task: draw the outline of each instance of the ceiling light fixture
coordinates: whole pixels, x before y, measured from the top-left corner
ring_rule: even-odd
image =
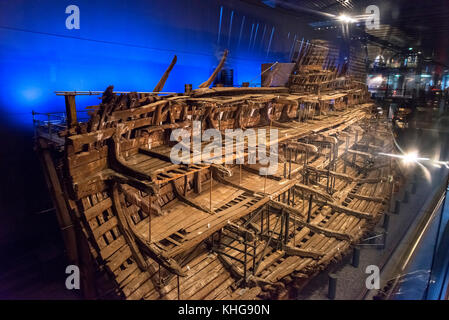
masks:
[[[341,14],[341,15],[337,17],[338,20],[345,23],[352,23],[357,22],[357,20],[345,14]]]

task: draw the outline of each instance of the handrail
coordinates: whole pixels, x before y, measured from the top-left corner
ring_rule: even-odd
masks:
[[[405,271],[411,259],[419,245],[424,235],[427,231],[430,225],[437,213],[441,207],[446,196],[446,191],[448,184],[448,179],[446,179],[444,185],[439,189],[435,195],[432,200],[432,207],[430,214],[428,212],[424,225],[422,222],[419,227],[418,236],[414,240],[413,245],[409,246],[409,250],[402,256],[402,262],[400,266],[400,273],[395,276],[393,283],[388,291],[386,296],[386,300],[390,299],[395,293],[397,291],[400,279],[405,275]]]

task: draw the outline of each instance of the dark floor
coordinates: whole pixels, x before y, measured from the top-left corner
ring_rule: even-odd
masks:
[[[76,299],[80,297],[79,292],[67,290],[65,286],[66,275],[65,270],[67,263],[64,251],[64,245],[59,230],[54,210],[50,210],[53,206],[46,187],[39,161],[33,149],[33,132],[28,128],[12,128],[9,124],[13,122],[8,119],[0,119],[0,133],[2,144],[0,151],[0,166],[2,174],[2,181],[0,188],[0,299]]]

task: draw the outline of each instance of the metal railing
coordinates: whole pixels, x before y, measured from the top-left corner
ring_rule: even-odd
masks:
[[[67,125],[67,117],[66,112],[46,112],[44,113],[40,112],[32,111],[32,118],[35,137],[43,137],[53,141],[61,142],[60,133],[68,128]],[[78,116],[78,122],[86,122],[89,120],[89,116],[87,115],[88,109],[83,111],[76,111],[81,116]]]

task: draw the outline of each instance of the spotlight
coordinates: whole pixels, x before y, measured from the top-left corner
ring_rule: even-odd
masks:
[[[417,152],[411,152],[409,153],[404,155],[403,159],[404,163],[409,164],[417,161],[418,160],[418,156]]]
[[[381,155],[397,158],[402,159],[402,161],[406,164],[416,163],[420,163],[422,161],[429,161],[433,162],[429,158],[419,157],[417,151],[413,151],[406,154],[400,155],[402,154],[396,154],[378,153]]]
[[[345,14],[341,14],[337,19],[342,22],[347,23],[353,23],[357,21],[357,20]]]

